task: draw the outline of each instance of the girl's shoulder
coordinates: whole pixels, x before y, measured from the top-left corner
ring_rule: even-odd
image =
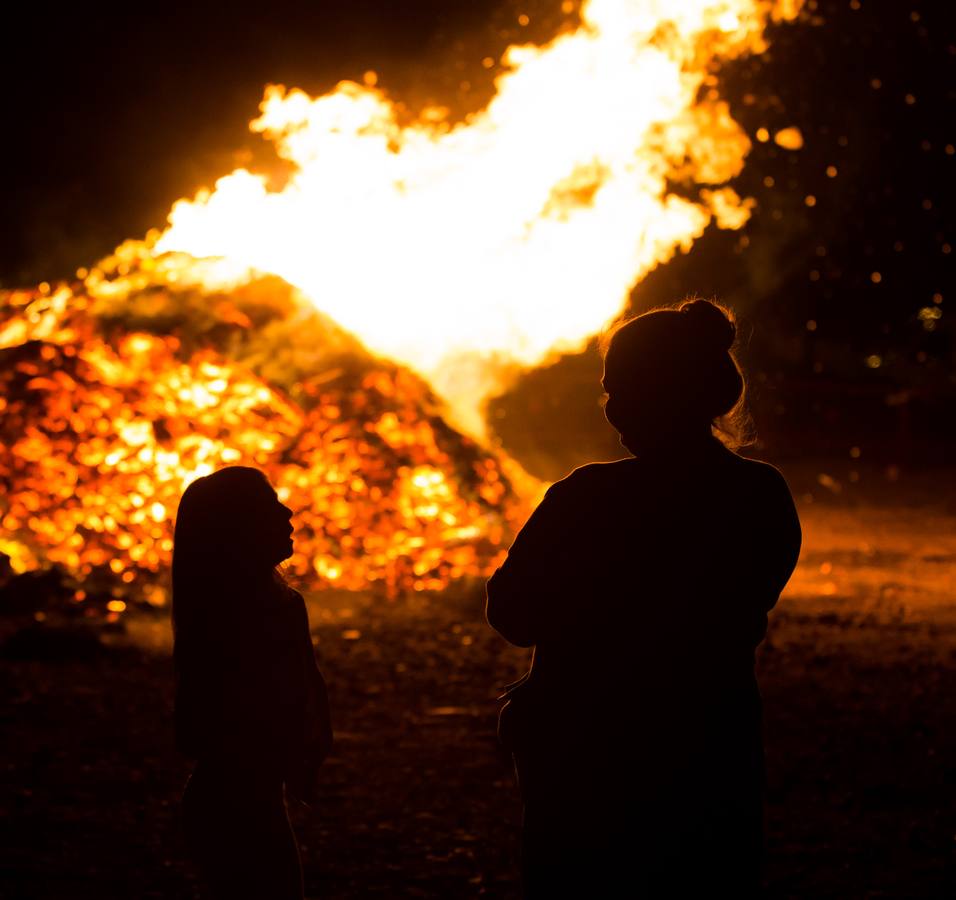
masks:
[[[283,624],[282,626],[285,634],[299,634],[304,631],[310,633],[310,624],[307,606],[303,595],[297,590],[288,585],[282,585],[282,596],[279,602],[281,610],[279,619]]]
[[[287,583],[283,585],[283,592],[287,601],[296,605],[300,604],[304,604],[304,595]]]
[[[299,591],[287,584],[280,584],[278,592],[278,602],[288,616],[297,617],[306,609],[303,595]]]

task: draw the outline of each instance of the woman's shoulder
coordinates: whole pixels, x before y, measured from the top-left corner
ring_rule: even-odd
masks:
[[[790,495],[789,487],[783,473],[775,466],[768,462],[729,452],[740,478],[756,489],[763,491],[771,491]]]
[[[777,522],[795,532],[799,531],[798,516],[791,491],[784,475],[777,467],[767,462],[737,455],[736,466],[738,473],[734,489],[734,499],[738,508],[750,510],[754,518],[765,524],[772,522]]]
[[[575,489],[603,482],[613,482],[636,468],[636,461],[632,456],[614,461],[589,463],[575,468],[564,478],[552,485],[561,489]]]
[[[581,496],[592,497],[604,487],[610,487],[617,483],[633,468],[634,460],[631,458],[608,462],[589,463],[576,468],[563,478],[550,485],[544,497],[550,503],[568,501]]]
[[[649,466],[633,456],[615,461],[591,463],[576,468],[565,477],[551,485],[545,496],[552,503],[572,500],[582,496],[592,497],[608,491],[614,492],[632,483],[645,483],[649,478],[654,481],[671,477],[675,474],[669,471],[662,472],[659,466]],[[739,494],[748,494],[768,500],[791,500],[791,493],[785,477],[779,469],[770,463],[741,455],[725,448],[719,457],[725,474],[718,480],[725,487]],[[713,471],[708,467],[709,477],[713,477]]]

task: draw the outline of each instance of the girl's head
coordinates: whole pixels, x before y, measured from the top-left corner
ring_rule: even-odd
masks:
[[[732,351],[737,332],[731,310],[706,300],[690,300],[675,308],[655,309],[619,325],[606,340],[603,383],[606,394],[605,416],[620,434],[622,443],[634,453],[654,448],[675,447],[715,432],[729,443],[742,444],[744,380]]]
[[[212,613],[216,598],[226,593],[243,594],[243,588],[265,584],[274,578],[276,566],[292,554],[292,511],[282,504],[263,473],[253,467],[231,466],[196,480],[187,487],[179,503],[174,536],[173,579],[174,616],[180,623],[202,604]]]

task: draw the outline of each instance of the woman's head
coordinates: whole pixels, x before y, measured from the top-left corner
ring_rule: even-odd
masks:
[[[198,594],[258,584],[271,580],[277,565],[292,554],[291,510],[280,502],[276,493],[262,472],[250,467],[231,466],[196,480],[189,485],[182,496],[177,514],[174,537],[173,578],[174,615],[181,620],[186,608],[201,602],[198,597],[194,600],[187,599]]]
[[[674,446],[716,431],[739,445],[744,381],[732,351],[737,332],[731,311],[707,300],[690,300],[677,307],[653,310],[617,326],[606,342],[603,383],[607,396],[605,415],[621,436],[622,443],[634,453],[654,447]]]

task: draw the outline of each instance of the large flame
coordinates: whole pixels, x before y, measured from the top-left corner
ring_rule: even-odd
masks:
[[[632,288],[649,270],[691,244],[713,220],[719,227],[738,228],[748,219],[748,205],[725,183],[739,173],[751,144],[714,88],[713,68],[720,61],[763,49],[766,22],[794,18],[803,0],[587,0],[580,9],[581,26],[543,46],[512,46],[506,51],[492,102],[462,122],[451,123],[441,110],[424,110],[418,121],[400,125],[396,107],[381,89],[346,81],[318,100],[280,86],[269,87],[252,128],[274,141],[279,155],[295,165],[285,187],[272,192],[265,177],[239,169],[219,180],[214,190],[175,204],[155,251],[180,251],[195,257],[221,257],[229,266],[214,270],[218,287],[225,271],[235,280],[251,269],[280,275],[374,351],[415,368],[452,402],[461,423],[480,431],[479,405],[503,365],[534,365],[555,349],[575,349],[619,313]]]

